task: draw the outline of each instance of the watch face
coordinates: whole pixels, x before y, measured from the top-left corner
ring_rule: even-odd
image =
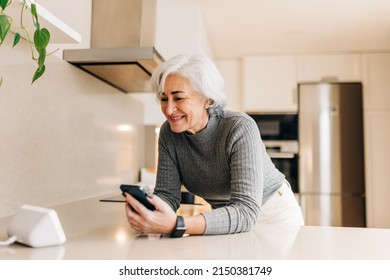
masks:
[[[172,233],[172,237],[182,237],[184,235],[185,231],[185,229],[177,229]]]

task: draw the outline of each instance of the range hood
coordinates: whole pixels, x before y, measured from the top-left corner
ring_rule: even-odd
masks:
[[[151,92],[150,83],[150,77],[154,69],[165,60],[162,57],[155,48],[155,34],[156,0],[115,0],[107,2],[107,0],[93,0],[92,5],[91,44],[91,49],[74,49],[64,50],[63,59],[120,90],[125,93],[136,92]]]

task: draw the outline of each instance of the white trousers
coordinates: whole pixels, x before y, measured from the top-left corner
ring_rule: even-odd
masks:
[[[261,224],[272,224],[295,225],[304,225],[303,215],[300,207],[288,182],[285,179],[282,185],[265,203],[261,208],[260,215],[257,222]]]

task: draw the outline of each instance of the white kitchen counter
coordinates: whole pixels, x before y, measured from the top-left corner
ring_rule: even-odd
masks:
[[[119,202],[100,202],[98,197],[53,207],[58,214],[67,238],[66,243],[62,245],[42,248],[31,248],[19,244],[15,244],[5,247],[0,247],[0,259],[13,260],[41,259],[108,260],[114,260],[137,259],[141,260],[154,259],[179,260],[229,259],[234,260],[267,259],[271,260],[290,259],[307,260],[327,259],[338,260],[349,259],[353,260],[382,259],[390,260],[390,229],[323,227],[304,226],[300,227],[263,226],[259,225],[250,232],[232,235],[214,236],[190,236],[177,239],[155,236],[141,236],[131,229],[127,223],[124,212],[124,204]],[[183,215],[203,211],[202,206],[183,205],[180,210]],[[0,219],[0,239],[5,241],[7,227],[12,217]]]

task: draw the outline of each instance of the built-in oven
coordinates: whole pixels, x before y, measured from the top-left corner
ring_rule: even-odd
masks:
[[[299,193],[298,184],[298,114],[249,114],[256,122],[259,128],[262,139],[266,148],[267,152],[277,169],[281,171],[289,182],[294,193]]]

